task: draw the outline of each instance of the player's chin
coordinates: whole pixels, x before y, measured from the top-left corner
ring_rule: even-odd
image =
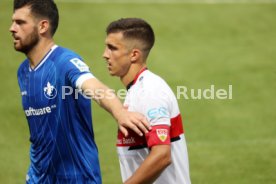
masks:
[[[108,66],[108,71],[111,76],[115,76],[115,72],[109,67]]]
[[[14,49],[17,51],[22,51],[22,47],[19,45],[15,43],[14,45]]]
[[[22,46],[19,40],[15,40],[14,42],[14,46],[15,50],[19,51],[22,50]]]
[[[118,76],[114,73],[109,71],[109,74],[112,76]]]
[[[113,71],[109,70],[110,77],[111,76],[121,77],[119,76],[121,75],[117,75],[119,74]]]

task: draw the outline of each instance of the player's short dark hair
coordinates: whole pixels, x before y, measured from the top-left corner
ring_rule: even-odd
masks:
[[[54,1],[55,0],[14,0],[14,5],[13,9],[14,11],[25,6],[30,6],[31,12],[35,17],[42,18],[46,18],[49,20],[50,24],[50,31],[52,36],[54,35],[57,29],[59,21],[59,15],[57,7]]]
[[[106,29],[106,34],[122,32],[124,38],[129,39],[134,39],[138,40],[142,42],[144,46],[143,50],[146,58],[154,44],[155,40],[154,32],[152,28],[145,20],[138,18],[121,18],[121,19],[111,22]]]

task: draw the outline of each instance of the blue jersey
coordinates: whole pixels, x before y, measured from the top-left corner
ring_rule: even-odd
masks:
[[[18,69],[18,81],[22,97],[23,108],[29,125],[31,146],[30,153],[31,164],[26,179],[27,183],[60,183],[64,184],[71,183],[86,183],[97,184],[101,183],[101,178],[97,147],[94,141],[94,135],[92,125],[91,104],[91,100],[81,94],[77,89],[86,79],[94,77],[89,70],[88,66],[82,62],[81,57],[69,50],[58,46],[53,46],[35,69],[30,68],[28,59],[25,60]]]

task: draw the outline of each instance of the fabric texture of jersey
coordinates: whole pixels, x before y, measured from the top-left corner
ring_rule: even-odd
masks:
[[[18,69],[18,81],[22,97],[23,108],[29,125],[31,147],[30,148],[30,156],[31,162],[28,173],[26,177],[26,182],[31,184],[34,183],[45,184],[60,183],[64,184],[71,183],[81,183],[98,184],[102,183],[101,178],[97,147],[94,141],[94,134],[92,125],[91,104],[91,100],[86,98],[77,90],[85,80],[94,77],[90,72],[88,67],[77,54],[69,50],[55,45],[51,49],[41,61],[39,65],[33,69],[30,68],[28,59],[25,60]]]
[[[152,146],[163,144],[171,144],[171,158],[172,162],[162,173],[153,184],[190,184],[188,156],[182,121],[177,101],[174,94],[164,80],[148,70],[143,70],[136,78],[128,90],[124,105],[128,106],[128,110],[142,113],[146,116],[152,127],[152,130],[146,136],[141,137],[130,131],[130,135],[126,137],[118,130],[117,146],[117,150],[119,158],[122,180],[125,181],[131,176],[142,163],[148,155]]]

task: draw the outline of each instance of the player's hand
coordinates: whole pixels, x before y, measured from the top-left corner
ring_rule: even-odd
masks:
[[[148,130],[151,130],[149,123],[144,115],[140,114],[141,113],[127,111],[126,108],[123,108],[118,119],[117,119],[120,131],[124,134],[125,137],[129,136],[128,135],[128,130],[126,129],[130,129],[132,130],[139,135],[142,136],[147,133],[148,133]]]

